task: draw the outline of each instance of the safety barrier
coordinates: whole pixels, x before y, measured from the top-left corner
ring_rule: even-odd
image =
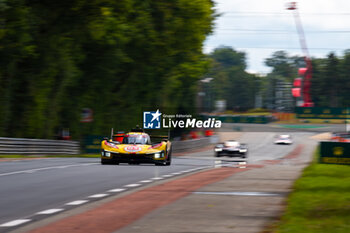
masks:
[[[246,116],[242,115],[225,115],[213,116],[207,115],[203,115],[201,116],[205,119],[212,118],[216,118],[214,119],[219,120],[223,123],[247,123],[262,124],[266,124],[271,122],[275,120],[275,119],[273,116],[267,115]]]
[[[218,140],[217,136],[210,136],[212,137],[207,137],[198,139],[194,139],[182,141],[174,141],[172,142],[173,152],[179,152],[190,151],[194,149],[198,149],[218,142]]]
[[[80,154],[80,143],[76,141],[51,140],[39,139],[12,138],[0,137],[0,154],[8,154],[31,155],[38,155],[45,154],[49,155],[66,154]]]

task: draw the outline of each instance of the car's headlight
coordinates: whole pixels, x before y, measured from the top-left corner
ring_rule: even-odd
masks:
[[[164,156],[164,151],[160,152],[158,152],[154,154],[154,158],[157,159],[165,157]]]
[[[240,153],[244,153],[247,152],[247,149],[240,149]]]
[[[105,156],[107,157],[111,157],[111,153],[106,151],[105,152]]]
[[[215,152],[219,152],[222,151],[222,148],[215,148],[215,150],[214,148]]]

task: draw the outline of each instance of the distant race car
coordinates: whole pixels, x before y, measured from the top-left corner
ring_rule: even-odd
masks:
[[[292,138],[290,135],[285,134],[283,135],[277,135],[275,140],[274,143],[277,144],[282,144],[289,145],[293,143]]]
[[[331,137],[331,141],[338,142],[350,142],[350,132],[334,132]]]
[[[151,143],[151,138],[150,136],[141,129],[137,128],[130,132],[123,135],[118,134],[118,140],[114,141],[111,139],[104,139],[101,143],[101,164],[112,164],[127,163],[132,164],[149,163],[162,166],[167,166],[171,164],[171,154],[172,150],[171,143],[166,136],[156,136],[152,137],[161,139],[161,141],[156,143]],[[121,141],[121,137],[123,137]]]
[[[233,140],[232,140],[225,141],[227,142],[217,144],[214,149],[215,155],[217,157],[224,156],[247,158],[248,149],[246,144],[241,144],[240,142]]]

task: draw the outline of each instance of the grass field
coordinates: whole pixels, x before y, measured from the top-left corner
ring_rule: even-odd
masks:
[[[294,190],[289,197],[287,201],[287,208],[279,223],[275,226],[271,232],[278,233],[350,233],[350,166],[346,165],[339,165],[321,164],[313,163],[303,171],[302,177],[298,179],[294,185]]]

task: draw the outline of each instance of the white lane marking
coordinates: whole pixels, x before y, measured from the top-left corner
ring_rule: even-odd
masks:
[[[5,223],[1,225],[0,226],[1,227],[10,227],[15,226],[31,221],[31,219],[17,219],[19,220],[15,220]]]
[[[151,179],[156,180],[160,180],[164,178],[159,177],[155,177]]]
[[[125,190],[126,189],[113,189],[111,190],[107,191],[109,192],[121,192]]]
[[[179,172],[175,173],[170,173],[173,175],[180,175],[182,173],[177,173]]]
[[[123,186],[125,187],[136,187],[142,185],[140,184],[129,184],[127,185]]]
[[[189,169],[188,172],[192,172],[196,170],[197,169]]]
[[[191,169],[187,170],[187,172],[192,172],[196,170],[197,169]]]
[[[77,201],[73,201],[65,204],[66,205],[78,205],[83,204],[89,201],[87,200],[75,200]]]
[[[172,177],[174,175],[163,175],[163,177],[167,178],[168,177]]]
[[[99,198],[104,197],[110,195],[108,194],[97,194],[89,196],[89,198]]]
[[[51,214],[59,212],[65,210],[63,209],[49,209],[47,210],[46,210],[36,213],[38,215],[47,214]]]
[[[47,170],[54,169],[66,168],[70,167],[87,166],[99,164],[100,163],[87,163],[83,164],[76,164],[61,166],[56,166],[40,168],[25,170],[18,171],[5,173],[1,173],[0,176],[4,176],[17,174],[26,173],[32,173],[34,172]]]
[[[139,182],[143,183],[149,183],[154,181],[151,180],[144,180]]]

